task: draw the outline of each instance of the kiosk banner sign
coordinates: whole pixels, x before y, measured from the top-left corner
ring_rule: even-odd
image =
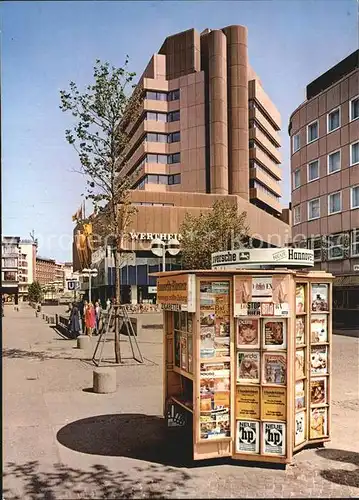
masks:
[[[163,309],[174,310],[181,310],[191,312],[195,312],[195,275],[187,274],[181,274],[168,277],[159,277],[157,284],[157,300],[159,304],[162,304]]]
[[[283,248],[253,249],[237,250],[230,250],[223,252],[217,252],[212,254],[212,269],[223,270],[232,268],[239,269],[269,267],[273,267],[302,268],[314,266],[314,251],[309,249],[293,248]]]

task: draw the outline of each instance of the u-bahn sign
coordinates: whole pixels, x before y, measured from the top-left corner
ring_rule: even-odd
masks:
[[[80,282],[77,280],[68,280],[67,283],[67,287],[69,291],[75,291],[80,289]]]
[[[286,247],[284,248],[248,249],[231,250],[223,252],[219,252],[212,254],[212,269],[223,270],[227,269],[246,268],[277,267],[297,268],[314,267],[314,251],[309,249],[291,248]]]

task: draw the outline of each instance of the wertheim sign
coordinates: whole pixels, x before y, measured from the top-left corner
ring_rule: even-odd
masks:
[[[154,239],[158,239],[168,241],[172,239],[182,240],[181,239],[181,235],[176,233],[138,233],[132,230],[129,234],[130,239],[133,241],[151,241]]]
[[[263,266],[288,267],[310,267],[314,266],[314,251],[306,249],[280,248],[271,248],[267,249],[251,249],[231,250],[224,252],[219,252],[212,254],[212,269],[245,268],[258,268]]]

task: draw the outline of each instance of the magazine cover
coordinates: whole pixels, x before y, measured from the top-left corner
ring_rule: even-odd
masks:
[[[319,377],[317,378],[312,378],[310,382],[310,401],[311,405],[321,405],[327,403],[327,396],[326,398],[327,390],[327,377]]]
[[[311,343],[320,343],[328,341],[327,322],[328,316],[324,314],[311,314]]]
[[[297,346],[305,344],[305,319],[304,315],[296,318],[296,344]]]
[[[315,408],[310,410],[310,439],[315,439],[327,436],[328,431],[327,428],[327,408]]]
[[[236,390],[236,418],[258,420],[260,417],[260,388],[256,386],[249,386],[237,385]]]
[[[259,453],[259,422],[237,420],[237,430],[236,437],[237,435],[236,444],[236,452],[241,453]]]
[[[216,358],[221,357],[226,357],[230,356],[230,338],[228,337],[215,337],[214,342],[215,356]]]
[[[188,313],[187,326],[187,332],[189,333],[193,333],[193,315],[192,313]]]
[[[242,352],[238,351],[237,354],[237,380],[240,382],[251,383],[259,383],[260,353],[256,351],[250,351]]]
[[[311,308],[313,312],[329,311],[328,302],[328,291],[329,289],[328,284],[312,284]]]
[[[230,437],[230,424],[229,415],[226,415],[225,418],[222,416],[217,416],[217,418],[207,422],[200,422],[200,427],[201,439],[209,440],[212,439],[220,439],[224,437]]]
[[[210,358],[215,357],[215,348],[214,344],[215,334],[215,330],[214,326],[210,327],[204,326],[200,326],[200,358]]]
[[[278,384],[282,385],[286,384],[286,354],[281,354],[263,353],[263,383],[270,384]]]
[[[296,284],[296,314],[304,313],[305,311],[305,285],[300,284]]]
[[[285,317],[289,316],[289,309],[288,294],[290,286],[290,277],[287,275],[274,275],[272,279],[272,298],[274,305],[275,311],[275,315]]]
[[[303,349],[297,349],[296,352],[295,369],[296,379],[299,379],[305,377],[305,353]]]
[[[248,304],[252,299],[252,278],[245,276],[234,276],[234,316],[247,316]]]
[[[273,349],[275,350],[287,347],[286,346],[286,320],[280,319],[263,319],[263,347],[267,349]]]
[[[225,295],[224,294],[220,295],[216,295],[215,298],[215,314],[216,318],[220,319],[229,317],[230,312],[229,295]]]
[[[221,318],[217,318],[216,316],[215,325],[215,333],[216,337],[229,337],[230,335],[230,321],[229,317]]]
[[[286,421],[286,388],[282,387],[263,387],[262,390],[261,411],[262,415],[262,420],[273,420]]]
[[[181,369],[187,371],[188,369],[187,361],[188,355],[187,338],[187,334],[183,334],[182,332],[181,339]]]
[[[221,282],[222,281],[216,282],[218,281],[213,281],[211,284],[211,289],[213,294],[225,295],[229,295],[230,285],[229,281],[225,281]]]
[[[295,436],[294,445],[297,446],[306,441],[306,412],[302,412],[296,413],[295,418]]]
[[[311,354],[310,358],[311,366],[311,375],[322,374],[326,374],[328,367],[328,358],[327,354],[328,354],[327,346],[311,346]]]
[[[188,337],[188,371],[189,373],[193,373],[193,337],[194,336],[190,335]]]
[[[215,316],[214,312],[202,312],[201,310],[200,317],[200,325],[206,327],[215,327]]]
[[[302,380],[301,381],[297,381],[295,387],[295,409],[298,410],[305,408],[305,382],[306,381]]]
[[[237,319],[237,348],[245,347],[249,347],[247,346],[259,348],[260,339],[259,334],[259,319],[247,318],[249,319]]]
[[[263,422],[263,453],[268,454],[282,456],[286,455],[286,435],[285,437],[286,424],[282,423],[277,423]]]

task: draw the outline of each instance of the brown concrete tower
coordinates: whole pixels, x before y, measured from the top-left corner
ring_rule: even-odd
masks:
[[[249,201],[249,143],[248,120],[248,71],[247,28],[242,26],[230,26],[223,29],[227,39],[228,104],[228,125],[229,165],[229,179],[230,193],[235,194]]]

